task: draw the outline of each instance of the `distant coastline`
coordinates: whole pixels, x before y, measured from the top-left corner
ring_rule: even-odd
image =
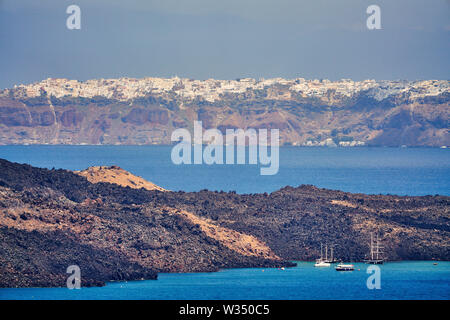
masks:
[[[168,79],[153,78],[135,79],[127,78],[90,80],[82,82],[65,79],[49,79],[0,91],[0,145],[17,144],[65,144],[150,145],[171,144],[170,134],[178,128],[192,129],[194,121],[202,121],[205,129],[216,128],[224,133],[227,128],[280,129],[280,145],[311,146],[430,146],[437,147],[450,146],[449,119],[450,82],[445,80],[403,81],[354,81],[347,79],[339,81],[276,78],[272,79],[204,80],[205,81],[175,78]]]
[[[304,145],[299,145],[285,144],[278,147],[285,148],[290,148],[288,147],[297,148],[390,148],[394,149],[401,148],[415,148],[428,149],[426,148],[435,149],[446,149],[450,148],[449,146],[393,146],[364,145],[358,146],[333,146],[321,145],[323,146],[316,145],[312,146]],[[71,143],[62,144],[58,143],[13,143],[11,144],[0,144],[0,146],[144,146],[142,147],[149,146],[173,146],[174,143],[167,144],[163,143],[159,144],[99,144],[77,143],[79,144]],[[203,146],[207,146],[209,144],[203,144]]]

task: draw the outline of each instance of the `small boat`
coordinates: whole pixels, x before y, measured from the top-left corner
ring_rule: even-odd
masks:
[[[354,265],[350,264],[345,264],[339,263],[341,264],[338,264],[335,268],[336,271],[354,271]]]
[[[314,267],[330,267],[330,263],[327,260],[327,258],[324,259],[323,256],[323,248],[321,243],[321,255],[319,259],[317,259],[315,264]]]

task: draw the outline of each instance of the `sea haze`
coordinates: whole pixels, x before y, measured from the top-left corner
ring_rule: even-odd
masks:
[[[423,148],[330,148],[313,147],[309,148],[287,147],[280,147],[280,168],[278,174],[271,176],[261,176],[259,165],[174,165],[171,161],[171,146],[81,146],[41,145],[20,146],[0,146],[0,157],[8,160],[40,167],[76,170],[84,169],[90,166],[107,165],[117,165],[158,185],[170,190],[198,191],[204,189],[230,191],[245,193],[272,192],[287,185],[296,186],[303,184],[310,184],[320,187],[345,191],[372,194],[423,195],[450,195],[450,153],[449,149]]]

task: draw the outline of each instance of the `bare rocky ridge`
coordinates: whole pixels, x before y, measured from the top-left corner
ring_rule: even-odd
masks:
[[[140,177],[134,175],[128,172],[117,166],[98,166],[96,167],[90,167],[87,169],[80,171],[73,171],[78,175],[86,177],[89,182],[94,183],[102,182],[113,183],[124,187],[128,187],[138,189],[143,188],[149,190],[153,190],[166,191],[166,190]]]
[[[450,196],[425,196],[421,197],[353,194],[339,191],[320,189],[312,186],[286,187],[270,194],[254,194],[240,195],[233,192],[173,192],[123,187],[113,181],[92,183],[84,177],[65,170],[49,170],[13,163],[0,159],[0,287],[33,286],[65,286],[67,265],[78,264],[82,270],[84,285],[100,285],[109,280],[155,279],[158,272],[186,272],[215,271],[220,268],[243,267],[276,267],[293,265],[288,260],[313,260],[319,255],[320,243],[334,244],[336,256],[347,261],[360,261],[367,255],[370,232],[378,232],[388,260],[412,260],[431,259],[450,260]]]
[[[64,79],[49,79],[29,85],[22,85],[0,91],[0,144],[169,144],[172,131],[179,127],[191,129],[195,120],[201,120],[205,129],[216,128],[224,132],[228,128],[252,128],[279,129],[281,144],[305,146],[341,146],[345,147],[366,145],[389,146],[432,146],[437,147],[450,145],[449,121],[449,81],[428,80],[424,81],[379,81],[369,80],[357,82],[349,80],[331,82],[327,80],[283,79],[195,80],[174,78],[170,79],[149,78],[141,79],[122,78],[93,80],[82,82]]]
[[[0,160],[0,287],[49,286],[64,286],[67,278],[66,269],[69,265],[79,265],[82,271],[83,286],[102,285],[105,281],[122,280],[155,279],[158,272],[198,272],[216,271],[221,268],[262,266],[267,268],[293,265],[276,256],[269,247],[255,237],[230,229],[209,223],[207,219],[196,217],[188,212],[150,202],[152,197],[165,192],[119,186],[115,183],[100,182],[92,184],[83,177],[64,170],[45,170]]]
[[[265,243],[252,236],[245,234],[223,227],[217,225],[207,219],[198,217],[187,211],[164,207],[165,212],[183,217],[195,225],[198,225],[203,232],[209,237],[218,241],[228,248],[243,255],[250,256],[257,256],[269,259],[280,260]],[[166,190],[128,172],[117,166],[101,167],[91,167],[82,171],[73,171],[78,175],[86,177],[89,182],[94,183],[104,182],[116,184],[125,187],[129,187],[137,189],[143,188],[147,190],[151,190],[166,191]]]
[[[443,196],[425,196],[421,197],[353,194],[344,192],[317,188],[313,186],[304,185],[296,188],[286,187],[270,194],[259,194],[241,195],[233,193],[227,193],[203,191],[198,193],[185,193],[181,196],[170,193],[164,194],[159,201],[167,204],[176,203],[177,207],[189,210],[198,216],[210,219],[216,224],[252,235],[264,241],[279,257],[290,260],[313,260],[320,256],[320,243],[333,245],[336,256],[347,261],[362,261],[369,252],[370,232],[377,232],[380,236],[387,260],[409,260],[450,259],[450,198]]]

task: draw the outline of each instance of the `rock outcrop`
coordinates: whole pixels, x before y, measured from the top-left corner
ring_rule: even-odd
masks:
[[[128,187],[132,188],[137,189],[143,188],[147,190],[155,190],[164,191],[166,190],[140,177],[134,175],[128,172],[117,166],[99,166],[95,167],[90,167],[87,169],[80,171],[73,171],[77,174],[86,178],[89,182],[94,183],[104,182],[109,183],[113,183],[119,185],[123,187]]]

